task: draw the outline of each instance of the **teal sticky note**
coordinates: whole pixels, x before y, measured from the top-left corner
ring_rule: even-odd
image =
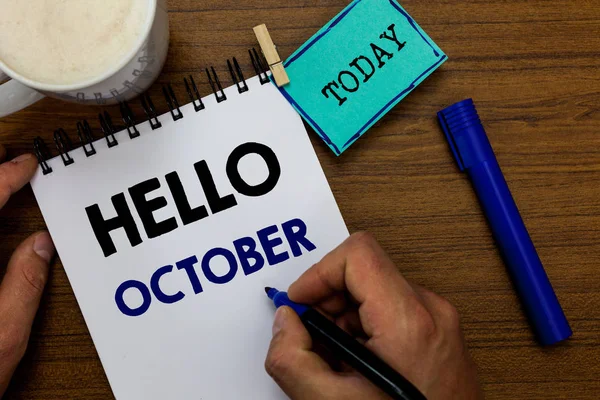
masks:
[[[290,78],[290,84],[280,88],[281,92],[338,156],[448,58],[442,51],[395,0],[355,0],[285,61],[284,66]]]

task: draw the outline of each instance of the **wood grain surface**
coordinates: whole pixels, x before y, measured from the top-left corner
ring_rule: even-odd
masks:
[[[466,341],[478,365],[480,378],[488,399],[597,399],[600,394],[600,240],[600,2],[596,0],[442,0],[434,2],[405,0],[401,3],[449,56],[449,60],[341,157],[335,157],[311,130],[310,135],[350,231],[371,230],[394,259],[402,272],[410,279],[448,297],[460,311]],[[458,170],[435,120],[436,111],[466,97],[474,98],[508,182],[574,332],[571,341],[545,349],[536,344],[469,182]],[[203,94],[210,92],[203,68],[213,64],[227,85],[231,84],[224,60],[237,55],[246,71],[252,71],[246,50],[257,44],[251,27],[266,22],[282,57],[286,57],[347,4],[346,0],[205,0],[169,0],[171,43],[167,66],[150,93],[158,98],[161,84],[172,82],[180,100],[184,98],[183,76],[194,74]],[[104,372],[60,261],[56,261],[34,328],[29,348],[6,395],[5,399],[106,399],[113,398]],[[0,120],[0,142],[7,146],[11,157],[30,150],[33,138],[39,135],[51,143],[53,129],[61,126],[73,135],[76,121],[94,116],[99,110],[46,99],[24,111]],[[0,265],[5,266],[12,250],[29,234],[45,227],[30,188],[15,195],[0,213]],[[161,100],[160,112],[168,111]],[[108,110],[118,116],[117,108]]]

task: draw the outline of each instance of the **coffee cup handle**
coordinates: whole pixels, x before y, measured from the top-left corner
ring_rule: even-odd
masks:
[[[44,98],[45,96],[13,79],[6,82],[0,85],[0,118],[18,111]],[[0,82],[3,81],[9,77],[0,71]]]

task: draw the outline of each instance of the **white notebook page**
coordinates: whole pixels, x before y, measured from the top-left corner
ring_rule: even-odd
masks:
[[[76,162],[65,167],[60,157],[48,161],[53,172],[44,176],[40,168],[32,182],[34,192],[84,316],[116,398],[130,399],[279,399],[285,397],[264,371],[263,364],[270,340],[274,307],[262,290],[266,285],[284,289],[304,271],[347,237],[347,230],[300,118],[272,84],[262,85],[256,77],[247,80],[249,92],[239,94],[236,87],[226,88],[227,101],[217,104],[213,94],[203,99],[206,109],[196,113],[191,104],[181,107],[184,118],[175,122],[168,113],[159,117],[163,127],[152,132],[148,121],[137,126],[142,136],[131,140],[125,131],[116,134],[119,146],[108,148],[104,139],[94,142],[97,154],[87,158],[81,148],[69,153]],[[280,175],[274,187],[266,194],[251,196],[236,191],[225,168],[233,150],[246,143],[257,143],[273,152],[280,167]],[[96,204],[105,220],[118,216],[110,198],[123,193],[139,234],[140,244],[132,246],[123,228],[113,229],[108,234],[116,252],[105,257],[85,209]],[[155,223],[175,218],[177,228],[150,239],[128,189],[157,177],[160,187],[145,194],[147,200],[164,197],[167,205],[152,212]],[[205,160],[220,197],[232,194],[237,204],[217,213],[212,212],[193,165]],[[243,156],[237,165],[240,177],[251,188],[277,175],[260,154]],[[205,205],[208,216],[185,225],[164,177],[176,171],[191,209]],[[257,267],[257,259],[244,254],[248,263],[245,271],[233,242],[242,238],[242,251],[249,251],[252,239],[265,262],[261,269]],[[117,304],[118,287],[123,287],[121,301],[138,316],[125,315]],[[195,256],[199,262],[180,270],[177,263]],[[207,261],[209,277],[201,264],[208,253]],[[152,286],[153,276],[158,286],[158,296]],[[130,281],[137,281],[142,288],[131,286]]]

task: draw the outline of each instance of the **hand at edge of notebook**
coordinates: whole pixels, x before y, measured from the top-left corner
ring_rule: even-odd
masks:
[[[42,293],[48,277],[48,265],[55,252],[53,244],[48,232],[37,232],[26,239],[17,247],[9,261],[4,277],[0,285],[0,398],[2,397],[18,364],[25,353],[33,321],[39,306]],[[10,161],[4,162],[6,155],[6,149],[0,144],[0,192],[0,209],[6,204],[12,194],[19,190],[28,183],[36,171],[37,163],[35,157],[29,153],[17,157]]]
[[[303,274],[288,290],[290,300],[310,305],[329,316],[342,328],[362,342],[371,350],[415,385],[429,400],[448,399],[479,399],[483,397],[477,378],[476,367],[469,354],[463,339],[456,309],[442,297],[406,280],[389,257],[371,235],[363,233],[353,235]],[[282,307],[277,310],[273,328],[273,338],[265,363],[266,370],[292,400],[389,399],[386,395],[363,377],[346,366],[326,361],[314,350],[311,338],[298,316],[291,308]]]

